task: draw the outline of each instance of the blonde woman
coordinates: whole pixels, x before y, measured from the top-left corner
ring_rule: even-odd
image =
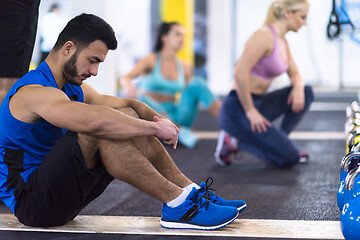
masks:
[[[311,87],[305,85],[292,56],[285,36],[288,31],[297,32],[306,22],[310,4],[305,0],[279,0],[271,3],[264,26],[255,32],[246,43],[242,54],[235,66],[235,79],[232,89],[224,101],[219,116],[219,124],[223,130],[219,136],[215,157],[218,164],[223,165],[231,165],[231,154],[239,149],[247,151],[264,161],[279,167],[290,167],[300,162],[307,162],[308,154],[300,153],[294,142],[287,136],[297,125],[307,111],[313,99],[313,93]],[[268,89],[274,78],[285,72],[289,75],[291,86],[268,93]],[[280,128],[273,126],[270,122],[280,116],[284,116]],[[237,147],[232,145],[228,133],[238,139]]]

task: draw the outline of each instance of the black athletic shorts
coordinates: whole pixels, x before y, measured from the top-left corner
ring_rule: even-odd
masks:
[[[47,227],[63,225],[77,216],[81,210],[102,193],[114,178],[107,172],[100,160],[97,167],[89,170],[86,166],[78,140],[77,133],[71,132],[67,132],[59,141],[44,159],[40,167],[31,176],[25,186],[21,186],[21,191],[15,188],[17,204],[15,210],[15,214],[21,223],[30,226]]]
[[[16,77],[20,78],[28,72],[34,46],[37,28],[39,6],[40,0],[0,0],[0,73],[0,77]]]

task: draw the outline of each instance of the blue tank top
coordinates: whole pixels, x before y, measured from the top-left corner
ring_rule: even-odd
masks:
[[[15,83],[6,96],[3,101],[0,108],[0,197],[5,204],[15,213],[16,200],[14,196],[14,191],[16,186],[21,185],[25,185],[32,173],[41,165],[42,161],[47,154],[53,147],[66,130],[57,127],[44,120],[36,123],[29,123],[23,122],[13,117],[9,109],[9,98],[14,95],[19,88],[26,85],[35,84],[59,89],[57,85],[50,69],[44,60],[36,70],[31,71]],[[84,102],[84,95],[81,87],[69,84],[65,84],[62,90],[71,100],[75,100],[80,102]]]
[[[183,69],[181,64],[177,59],[176,62],[177,70],[178,74],[178,78],[175,80],[171,80],[167,79],[162,75],[161,70],[161,60],[159,54],[156,54],[156,61],[155,66],[152,72],[146,76],[141,79],[140,83],[139,88],[148,92],[173,96],[178,92],[182,92],[185,87],[185,78]]]

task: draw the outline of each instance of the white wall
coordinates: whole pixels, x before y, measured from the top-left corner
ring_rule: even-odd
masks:
[[[308,25],[300,29],[298,33],[289,32],[286,36],[293,56],[304,79],[308,83],[314,85],[320,84],[323,76],[322,72],[319,68],[319,57],[329,53],[332,55],[327,57],[328,60],[326,64],[330,65],[332,69],[336,71],[337,67],[336,65],[337,61],[334,54],[338,54],[336,48],[328,52],[326,51],[330,46],[328,44],[334,45],[334,43],[329,43],[325,37],[325,32],[328,15],[331,12],[324,5],[324,1],[320,0],[316,0],[312,2],[310,0],[312,6],[308,18]],[[238,57],[240,56],[247,40],[251,34],[263,25],[268,7],[272,1],[270,0],[257,0],[253,1],[237,0],[237,6],[236,17],[237,21],[236,34],[237,43],[236,48],[236,52]],[[285,74],[277,79],[273,85],[273,87],[279,87],[290,83]],[[323,7],[322,12],[327,16],[314,15],[319,3]],[[321,24],[317,21],[324,19]],[[334,86],[336,83],[332,83]]]
[[[331,1],[325,0],[309,0],[311,6],[308,18],[308,25],[304,27],[297,33],[289,32],[286,36],[288,40],[293,56],[306,83],[325,88],[337,89],[342,85],[346,88],[360,87],[360,81],[357,79],[360,74],[360,45],[355,43],[345,36],[341,38],[343,43],[338,39],[331,41],[327,39],[326,32],[327,25],[332,6]],[[216,59],[209,59],[209,73],[214,74],[209,77],[212,89],[219,94],[226,94],[223,90],[225,86],[229,86],[232,81],[232,73],[229,75],[225,66],[213,65],[210,63],[215,61],[220,64],[227,64],[231,53],[226,53],[226,51],[235,51],[236,59],[240,56],[246,41],[255,30],[262,26],[269,4],[273,1],[269,0],[227,0],[219,2],[215,0],[209,0],[209,24],[210,28],[216,27],[217,28],[209,31],[214,33],[210,36],[209,42],[212,48],[209,48],[209,56]],[[232,8],[219,6],[223,3],[226,7],[231,1],[236,9],[235,17],[236,21],[235,25],[236,29],[235,32],[229,32],[229,26],[220,26],[216,25],[216,20],[220,24],[227,24],[229,20],[221,19],[221,17],[231,19],[232,17]],[[289,83],[287,76],[283,75],[275,81],[274,86],[279,87]],[[225,45],[229,43],[228,37],[233,37],[236,42],[235,49],[229,49]],[[217,76],[222,74],[224,76],[220,81]],[[339,58],[339,54],[343,54],[343,61]],[[342,43],[343,51],[339,51]]]
[[[208,73],[208,80],[209,86],[215,94],[222,94],[228,92],[231,87],[232,81],[233,65],[232,52],[234,51],[232,48],[233,35],[232,31],[233,29],[232,14],[233,0],[208,0],[208,34],[207,38],[208,44],[207,55],[208,53],[206,66]]]
[[[150,50],[150,0],[85,0],[67,1],[69,0],[58,0],[62,8],[61,13],[63,17],[67,21],[79,14],[84,13],[91,13],[100,16],[112,26],[116,34],[118,42],[118,48],[114,51],[109,51],[106,61],[100,64],[98,75],[86,81],[98,91],[104,94],[116,95],[117,85],[116,78],[120,75],[128,71],[133,65],[135,60],[147,54]],[[47,12],[54,0],[42,0],[40,6],[39,22],[41,20],[41,16]],[[34,51],[34,59],[38,60],[39,40],[38,38]]]
[[[336,89],[341,85],[347,88],[360,87],[360,82],[357,78],[360,74],[360,47],[346,36],[342,37],[342,43],[338,40],[329,41],[326,36],[326,28],[331,9],[331,0],[309,0],[311,5],[308,21],[308,26],[303,27],[298,33],[288,33],[287,37],[294,58],[305,81],[315,86]],[[136,60],[148,54],[151,50],[150,46],[151,42],[150,9],[151,0],[78,0],[74,1],[58,0],[62,7],[62,15],[66,21],[83,12],[96,14],[103,18],[111,24],[115,30],[119,45],[117,51],[110,51],[105,62],[100,65],[98,77],[91,78],[87,81],[101,93],[116,95],[116,78],[125,73],[133,66]],[[268,6],[272,0],[208,0],[208,57],[207,66],[210,88],[217,94],[226,94],[232,85],[233,67],[236,59],[240,56],[245,43],[252,33],[263,24]],[[41,15],[47,11],[53,0],[41,0],[39,21],[41,21]],[[275,81],[274,86],[281,86],[289,83],[286,74]],[[34,55],[35,61],[38,57],[38,41],[35,47]],[[343,62],[339,57],[341,53],[343,57]],[[339,51],[341,46],[344,51]]]

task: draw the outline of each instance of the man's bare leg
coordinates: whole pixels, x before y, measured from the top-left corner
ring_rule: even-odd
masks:
[[[131,142],[127,142],[120,144],[115,143],[111,144],[104,142],[100,147],[100,155],[105,167],[111,175],[120,180],[126,182],[159,200],[166,203],[178,197],[183,191],[180,187],[171,182],[158,172],[145,156],[139,152],[139,151]]]
[[[155,198],[166,203],[178,201],[188,194],[181,187],[193,183],[181,173],[159,141],[154,137],[139,137],[124,141],[109,141],[86,135],[78,134],[78,141],[81,147],[86,163],[89,168],[93,168],[101,159],[107,171],[114,177],[120,180],[128,183]],[[181,207],[181,211],[168,205],[164,205],[162,211],[162,217],[160,221],[161,226],[168,228],[185,228],[204,229],[208,230],[220,228],[232,222],[238,215],[237,207],[225,207],[211,203],[205,204],[205,200],[197,197],[196,201]],[[208,208],[208,204],[212,204],[212,208]],[[175,184],[167,179],[166,177],[170,178]]]
[[[152,136],[146,137],[140,137],[132,138],[131,141],[144,156],[150,161],[157,171],[161,174],[167,179],[176,185],[182,188],[192,184],[192,181],[185,176],[178,168],[164,147],[161,143],[157,138]],[[139,118],[138,114],[131,108],[123,108],[118,110],[126,114],[135,118]]]
[[[184,175],[178,168],[164,147],[158,139],[154,137],[140,137],[131,139],[131,141],[142,154],[148,159],[158,172],[164,176],[168,180],[180,187],[183,188],[193,183],[193,182]]]
[[[1,104],[7,93],[15,82],[20,78],[4,78],[0,77],[0,104]]]
[[[166,203],[178,197],[183,191],[180,187],[171,182],[158,172],[145,156],[137,149],[131,141],[115,141],[101,140],[81,134],[78,134],[78,140],[84,156],[84,158],[88,168],[96,167],[97,161],[101,160],[109,174],[117,179],[125,182],[137,188],[155,198]]]
[[[167,152],[158,140],[154,137],[139,137],[124,141],[112,141],[100,139],[82,134],[78,134],[78,140],[84,156],[88,168],[94,168],[100,159],[109,173],[115,178],[128,183],[150,195],[166,203],[176,198],[183,192],[182,188],[192,183],[188,178],[184,176],[176,166]],[[131,108],[118,109],[130,116],[137,118],[139,117],[135,111]]]

